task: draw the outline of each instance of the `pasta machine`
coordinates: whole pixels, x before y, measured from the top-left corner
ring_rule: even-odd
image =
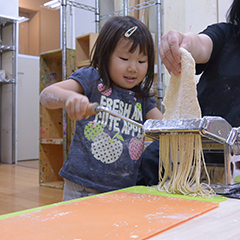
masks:
[[[210,116],[206,116],[199,119],[191,119],[169,120],[161,120],[151,119],[146,121],[143,126],[143,130],[145,135],[156,139],[162,134],[171,133],[199,133],[202,137],[202,145],[203,151],[210,151],[215,150],[222,151],[224,155],[224,160],[223,177],[222,182],[218,181],[211,176],[211,187],[219,194],[230,194],[235,192],[240,191],[240,128],[234,128],[224,119],[220,117]]]

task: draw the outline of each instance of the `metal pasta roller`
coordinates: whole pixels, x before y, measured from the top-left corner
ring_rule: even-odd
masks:
[[[225,143],[232,128],[230,124],[227,121],[220,117],[209,117],[207,116],[200,119],[191,119],[169,120],[156,120],[154,119],[148,120],[144,123],[143,130],[146,135],[150,137],[153,136],[156,138],[160,135],[164,133],[171,133],[175,132],[182,133],[190,132],[194,133],[198,133],[205,137],[220,143]]]
[[[240,128],[232,128],[230,124],[224,119],[220,117],[210,116],[206,116],[200,119],[192,119],[170,120],[147,120],[143,126],[143,130],[146,136],[157,138],[162,134],[181,133],[199,133],[202,137],[202,145],[204,152],[223,152],[224,156],[224,167],[218,166],[207,166],[208,172],[210,176],[211,182],[211,186],[217,193],[227,195],[235,192],[240,190]],[[218,175],[221,175],[221,179],[220,179]]]

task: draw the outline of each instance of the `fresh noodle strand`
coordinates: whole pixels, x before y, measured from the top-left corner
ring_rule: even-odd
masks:
[[[170,134],[163,134],[159,136],[159,183],[157,187],[160,191],[165,191],[169,193],[173,193],[186,195],[206,197],[211,197],[215,195],[215,193],[209,185],[210,183],[210,179],[206,169],[206,165],[204,159],[201,140],[201,136],[199,134],[183,133],[174,133]],[[208,182],[209,183],[205,184],[200,183],[201,171],[202,164],[207,176]]]

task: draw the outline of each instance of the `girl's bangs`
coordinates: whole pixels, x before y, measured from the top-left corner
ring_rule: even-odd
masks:
[[[130,53],[131,51],[131,53],[135,51],[138,46],[139,46],[140,50],[140,53],[144,53],[142,54],[147,55],[147,47],[148,41],[145,41],[147,40],[143,37],[137,37],[133,38],[130,38],[131,47],[129,51]]]

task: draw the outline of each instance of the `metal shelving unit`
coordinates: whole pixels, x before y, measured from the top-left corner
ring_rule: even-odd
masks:
[[[0,124],[1,128],[0,137],[0,162],[9,163],[16,163],[16,44],[16,33],[17,19],[14,19],[3,16],[0,16],[0,70],[3,70],[0,80]]]

